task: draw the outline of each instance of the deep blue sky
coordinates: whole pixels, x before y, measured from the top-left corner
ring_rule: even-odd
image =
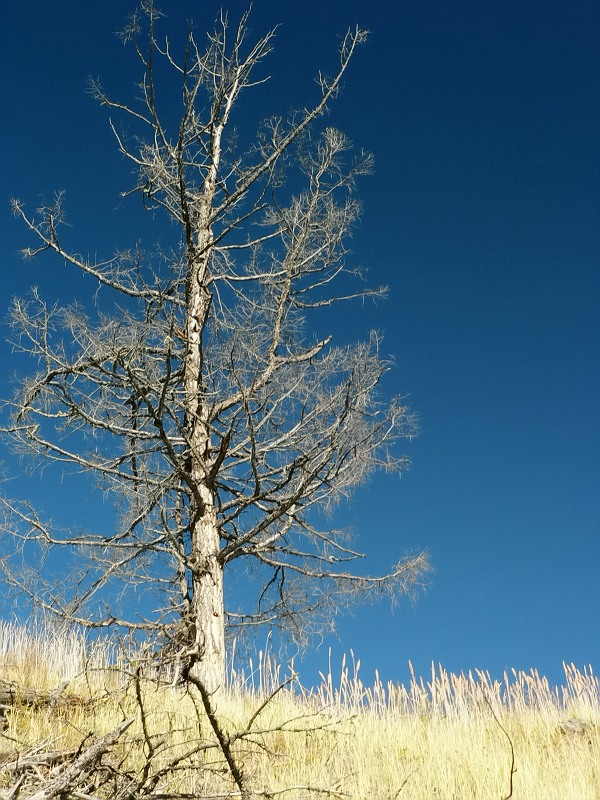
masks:
[[[404,549],[429,549],[436,572],[415,605],[361,607],[338,624],[341,640],[325,641],[312,665],[326,670],[328,645],[338,654],[353,647],[368,681],[377,666],[384,678],[405,680],[407,659],[425,674],[432,660],[455,672],[478,667],[500,676],[504,668],[537,669],[552,681],[561,681],[561,660],[600,664],[600,411],[600,143],[600,5],[594,0],[469,0],[402,2],[255,0],[252,25],[257,35],[281,21],[276,50],[268,65],[274,79],[256,94],[248,113],[281,113],[316,96],[313,80],[318,68],[333,69],[338,36],[357,22],[371,30],[370,40],[357,56],[330,121],[376,155],[376,174],[361,185],[366,210],[353,242],[354,261],[369,267],[373,284],[389,283],[391,299],[375,308],[349,309],[343,326],[362,336],[370,325],[381,330],[397,366],[385,387],[406,394],[421,419],[422,436],[408,447],[414,466],[401,480],[391,477],[370,481],[339,521],[352,523],[374,570],[384,570]],[[126,0],[33,2],[11,4],[3,11],[1,169],[0,173],[1,315],[14,294],[39,284],[49,297],[74,298],[86,290],[80,278],[55,261],[22,264],[16,251],[31,242],[8,208],[13,195],[34,206],[40,196],[65,188],[73,240],[80,251],[106,254],[153,231],[129,205],[115,211],[118,192],[129,187],[129,168],[118,155],[103,113],[85,91],[88,75],[100,76],[107,90],[126,100],[133,93],[133,58],[113,36],[133,4]],[[163,2],[171,26],[191,15],[203,29],[213,22],[217,2]],[[5,490],[28,492],[52,508],[56,488],[21,480]],[[21,364],[2,343],[2,396],[10,392],[6,378]],[[246,5],[234,0],[227,6],[235,19]]]

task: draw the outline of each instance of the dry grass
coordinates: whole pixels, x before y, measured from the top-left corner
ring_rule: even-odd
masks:
[[[277,693],[252,723],[251,730],[232,745],[252,790],[290,799],[329,795],[342,798],[433,800],[501,800],[510,796],[516,800],[598,800],[600,796],[600,685],[592,670],[565,665],[565,685],[554,689],[538,673],[513,672],[497,683],[485,672],[456,676],[438,667],[427,680],[413,675],[409,685],[362,684],[358,662],[350,670],[345,662],[336,680],[329,669],[318,688],[307,693],[295,679]],[[0,740],[0,757],[26,753],[42,743],[45,749],[77,749],[86,736],[106,733],[128,717],[136,720],[111,753],[112,763],[138,781],[144,772],[147,786],[164,798],[184,793],[196,797],[238,794],[198,697],[157,681],[133,677],[123,665],[115,666],[117,651],[109,646],[89,646],[80,635],[0,625],[0,677],[23,686],[51,691],[62,685],[67,702],[37,709],[23,704],[6,712],[6,727]],[[280,669],[264,655],[255,668],[250,663],[247,675],[232,673],[232,685],[216,700],[218,718],[228,734],[247,730],[249,721],[279,682]],[[116,797],[108,784],[86,789],[92,797]],[[10,786],[10,775],[0,772],[0,788]]]

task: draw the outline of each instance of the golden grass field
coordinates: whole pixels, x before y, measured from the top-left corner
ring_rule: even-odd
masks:
[[[600,800],[600,683],[591,669],[565,665],[564,685],[552,688],[536,671],[507,673],[502,682],[493,681],[485,671],[453,676],[439,666],[426,678],[413,675],[409,685],[383,685],[376,675],[371,685],[362,684],[358,663],[344,663],[336,676],[329,667],[319,686],[309,692],[294,677],[265,704],[265,700],[280,684],[280,668],[268,657],[261,654],[258,665],[249,662],[246,674],[233,671],[229,688],[212,701],[221,727],[231,738],[231,752],[242,769],[250,796],[295,799],[325,797],[373,800],[562,800]],[[23,693],[23,700],[5,709],[0,744],[0,798],[34,797],[24,789],[40,778],[41,767],[32,767],[15,795],[15,762],[37,753],[68,752],[66,762],[47,768],[51,775],[76,758],[80,750],[127,719],[133,722],[102,760],[103,766],[94,780],[64,797],[91,798],[148,797],[164,798],[223,798],[240,796],[198,697],[168,683],[142,676],[109,645],[89,646],[80,634],[40,632],[0,623],[0,679]],[[26,689],[57,695],[60,686],[60,701],[38,706],[27,701]],[[138,792],[126,795],[123,775]]]

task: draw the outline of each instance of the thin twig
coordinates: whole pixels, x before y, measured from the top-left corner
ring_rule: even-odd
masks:
[[[491,713],[497,724],[506,737],[509,743],[511,756],[510,763],[509,786],[509,793],[501,800],[510,800],[513,794],[513,777],[516,771],[515,764],[515,756],[513,743],[511,738],[507,731],[500,721],[493,708],[487,696],[483,692],[483,697],[490,710]]]

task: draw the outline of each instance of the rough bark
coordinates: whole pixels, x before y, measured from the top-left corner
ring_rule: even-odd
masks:
[[[195,675],[212,694],[223,685],[225,677],[225,619],[223,585],[223,568],[220,558],[221,540],[217,519],[212,472],[210,414],[206,397],[203,374],[203,338],[211,304],[211,296],[207,287],[208,269],[213,237],[210,222],[210,213],[214,205],[215,184],[220,162],[222,129],[227,120],[229,103],[227,103],[222,122],[216,125],[213,133],[210,166],[206,176],[195,230],[190,225],[186,225],[186,242],[188,265],[186,280],[186,346],[184,368],[185,414],[185,433],[190,456],[191,496],[191,547],[192,617],[195,628],[195,648],[198,659],[195,663]],[[191,212],[183,202],[184,218],[188,218]]]
[[[54,800],[54,798],[61,798],[77,791],[77,787],[94,768],[96,763],[112,746],[116,744],[123,733],[133,724],[134,720],[130,719],[121,723],[112,731],[96,740],[92,745],[87,748],[67,767],[56,777],[49,781],[45,787],[31,795],[29,800]]]

